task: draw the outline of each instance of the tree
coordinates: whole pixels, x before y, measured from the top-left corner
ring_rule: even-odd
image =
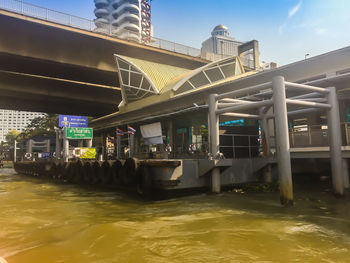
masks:
[[[12,145],[17,138],[18,134],[19,136],[21,132],[20,132],[16,130],[12,130],[8,132],[5,136],[6,143],[7,141],[9,145]]]
[[[24,133],[26,138],[37,137],[55,137],[55,129],[57,128],[58,124],[58,115],[52,114],[46,114],[45,116],[41,117],[34,118],[28,126]]]

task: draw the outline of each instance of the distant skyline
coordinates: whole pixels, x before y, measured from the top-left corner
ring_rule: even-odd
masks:
[[[268,62],[275,61],[280,66],[304,59],[306,53],[311,57],[350,45],[350,36],[349,31],[350,17],[349,13],[350,7],[350,0],[248,0],[244,1],[228,0],[194,0],[190,1],[182,0],[171,1],[159,0],[152,0],[152,22],[154,26],[155,37],[164,39],[197,48],[201,48],[201,43],[209,37],[212,30],[217,24],[223,24],[229,28],[231,35],[239,41],[248,41],[254,39],[258,40],[260,44],[261,60]],[[94,19],[94,0],[27,0],[26,2],[89,19]]]

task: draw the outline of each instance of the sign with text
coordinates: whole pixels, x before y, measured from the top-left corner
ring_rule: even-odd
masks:
[[[91,128],[66,128],[66,134],[65,134],[67,139],[93,139],[93,129]]]
[[[51,158],[51,153],[49,152],[40,152],[42,153],[38,153],[38,158],[41,159],[47,159]]]
[[[73,151],[73,156],[76,157],[83,159],[95,159],[96,157],[96,148],[75,148]]]
[[[73,116],[63,115],[59,115],[59,127],[63,127],[82,128],[87,128],[88,126],[88,117],[82,116]]]

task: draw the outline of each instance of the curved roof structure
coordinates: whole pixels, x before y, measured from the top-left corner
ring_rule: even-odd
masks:
[[[179,96],[182,94],[192,92],[198,89],[206,88],[223,81],[229,80],[245,73],[244,69],[238,57],[230,57],[219,61],[213,62],[194,70],[190,70],[178,67],[158,63],[119,55],[115,55],[122,92],[124,105],[141,100],[147,97],[161,95],[159,94],[170,93],[169,97]]]

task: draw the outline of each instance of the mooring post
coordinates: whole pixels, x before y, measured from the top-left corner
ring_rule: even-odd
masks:
[[[331,107],[328,111],[327,115],[328,129],[328,135],[330,146],[331,164],[332,176],[333,190],[336,195],[343,196],[344,194],[344,175],[342,167],[343,166],[341,146],[342,144],[342,139],[340,127],[340,122],[339,105],[338,101],[335,87],[329,87],[329,93],[327,96],[327,100]]]
[[[216,113],[216,111],[218,107],[217,94],[213,94],[209,95],[209,115],[208,119],[210,152],[213,156],[214,160],[216,158],[219,153],[220,150],[219,145],[219,117]],[[215,167],[212,171],[211,177],[212,181],[212,192],[216,193],[220,193],[221,189],[220,167]]]
[[[289,138],[288,121],[286,99],[285,86],[284,77],[278,76],[273,78],[272,83],[273,92],[274,112],[275,117],[276,137],[276,149],[277,153],[278,169],[280,189],[280,195],[281,203],[286,206],[293,206],[293,189],[291,167]]]

